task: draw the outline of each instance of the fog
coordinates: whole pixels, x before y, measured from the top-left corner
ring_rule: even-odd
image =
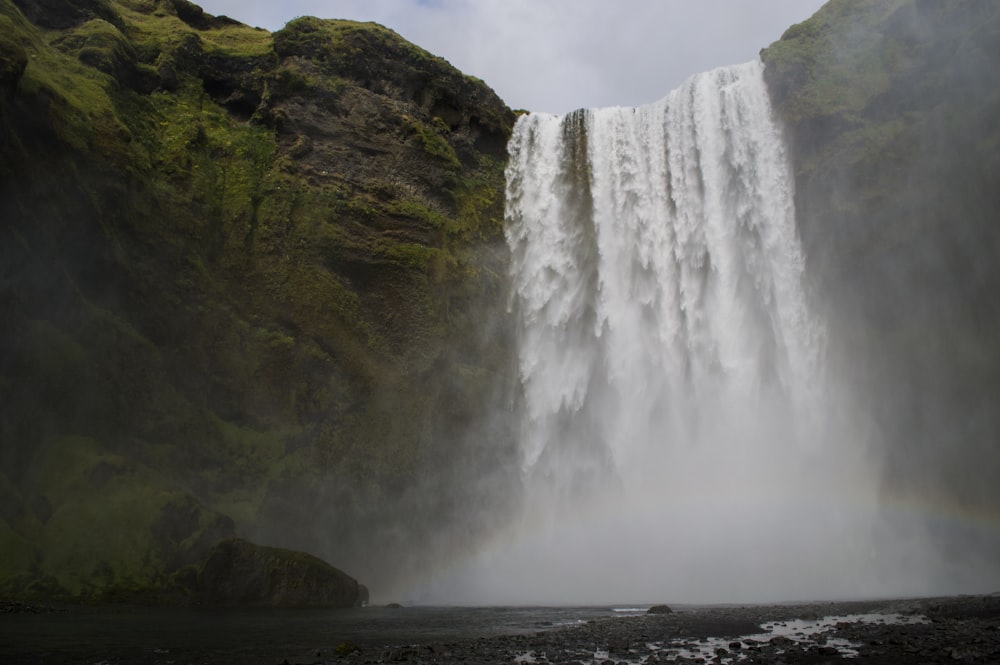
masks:
[[[860,356],[841,340],[831,343],[833,309],[826,306],[808,272],[796,225],[793,181],[781,127],[775,125],[758,62],[697,75],[657,105],[580,112],[562,117],[535,114],[520,121],[511,144],[507,198],[508,238],[513,258],[511,313],[517,323],[520,390],[515,398],[522,482],[509,490],[521,500],[506,524],[402,591],[414,602],[488,604],[707,603],[858,599],[980,592],[1000,586],[1000,575],[990,554],[1000,542],[994,528],[890,481],[891,449],[877,411],[852,391]]]

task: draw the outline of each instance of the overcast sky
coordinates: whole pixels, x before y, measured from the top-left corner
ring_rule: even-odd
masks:
[[[811,16],[825,0],[259,0],[194,0],[212,15],[224,14],[248,24],[275,31],[294,17],[306,15],[378,22],[434,54],[443,57],[465,73],[485,80],[510,107],[561,114],[582,107],[633,106],[658,100],[690,75],[720,66],[745,62],[757,57],[759,50],[779,38],[786,28]]]

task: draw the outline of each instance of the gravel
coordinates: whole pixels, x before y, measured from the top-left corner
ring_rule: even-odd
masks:
[[[550,630],[529,635],[478,638],[446,643],[413,643],[361,648],[347,643],[328,655],[318,651],[315,658],[304,663],[405,663],[442,664],[510,663],[522,665],[570,664],[601,665],[676,663],[709,664],[825,665],[838,663],[913,664],[1000,663],[1000,594],[912,600],[825,603],[714,608],[593,621],[584,625]]]

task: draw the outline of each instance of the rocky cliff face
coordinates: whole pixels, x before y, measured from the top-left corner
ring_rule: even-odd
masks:
[[[462,534],[444,530],[444,523],[473,528],[476,503],[493,497],[463,478],[495,478],[505,469],[510,440],[483,412],[507,379],[507,333],[501,318],[506,251],[502,236],[503,162],[514,115],[489,88],[378,25],[300,18],[275,35],[207,14],[184,0],[0,0],[0,392],[0,593],[101,599],[187,590],[186,581],[215,543],[234,534],[323,556],[376,588],[419,559],[410,554],[461,545]]]
[[[995,480],[1000,472],[1000,454],[995,437],[1000,428],[1000,300],[1000,224],[1000,68],[1000,6],[984,0],[832,0],[811,19],[789,29],[781,40],[762,52],[772,96],[790,131],[796,168],[797,212],[810,267],[822,300],[830,304],[832,359],[843,366],[857,403],[871,416],[872,439],[887,447],[887,476],[894,490],[965,513],[993,512],[999,499]]]

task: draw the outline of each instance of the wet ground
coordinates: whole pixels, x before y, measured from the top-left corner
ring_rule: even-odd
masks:
[[[102,664],[149,663],[160,665],[246,663],[252,665],[363,663],[484,663],[616,665],[669,663],[818,665],[840,663],[908,664],[969,663],[1000,664],[1000,594],[932,599],[704,608],[678,607],[670,614],[647,615],[642,607],[542,608],[367,608],[359,610],[238,610],[220,611],[167,608],[65,608],[49,612],[43,607],[0,604],[0,663]]]

